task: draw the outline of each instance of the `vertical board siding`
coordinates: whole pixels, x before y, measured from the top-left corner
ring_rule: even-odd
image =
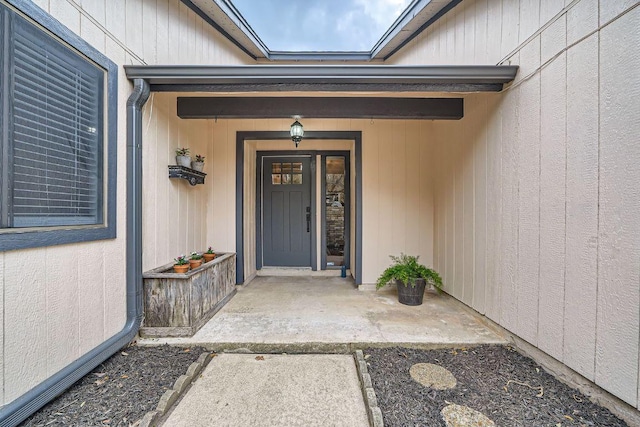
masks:
[[[564,341],[564,360],[567,365],[591,380],[595,379],[595,355],[598,272],[597,258],[598,240],[598,215],[599,133],[598,125],[599,109],[598,96],[598,34],[594,35],[568,50],[566,75],[580,76],[567,81],[567,105],[578,105],[582,108],[567,108],[566,133],[567,164],[566,169],[566,255]]]
[[[540,248],[538,307],[538,347],[559,360],[563,359],[564,314],[565,296],[565,219],[566,139],[565,131],[566,123],[566,60],[563,54],[541,71],[541,94],[540,109],[545,112],[540,125]]]
[[[380,236],[382,231],[379,227],[375,227],[378,218],[376,213],[379,211],[381,204],[381,199],[379,191],[374,192],[367,192],[363,195],[362,206],[363,211],[368,213],[367,217],[363,219],[363,227],[370,231],[364,234],[362,238],[363,251],[362,252],[363,272],[373,267],[381,262],[378,258],[378,252],[375,248],[382,246]],[[367,122],[362,125],[363,139],[367,141],[367,149],[363,150],[362,155],[362,163],[364,168],[367,165],[378,165],[381,158],[385,159],[385,154],[380,152],[378,139],[380,135],[374,129],[376,123]],[[362,184],[363,188],[379,188],[381,184],[382,179],[379,173],[363,173],[362,178]],[[355,182],[355,174],[351,174],[351,183]],[[353,216],[355,209],[351,209]],[[351,251],[352,255],[356,252]]]
[[[516,288],[518,281],[517,275],[518,271],[518,203],[517,134],[517,106],[516,99],[520,88],[516,88],[505,94],[502,124],[502,164],[500,177],[502,182],[501,223],[501,252],[500,279],[501,311],[500,324],[510,331],[517,333],[518,300]]]
[[[640,133],[640,119],[638,115],[638,100],[640,96],[640,87],[635,79],[635,86],[622,77],[632,70],[640,70],[640,54],[637,48],[640,44],[640,7],[600,30],[600,97],[599,230],[596,365],[596,381],[628,403],[638,404],[638,326],[640,322],[640,307],[638,281],[640,274],[640,208],[640,145],[637,138]]]
[[[454,295],[456,291],[455,284],[455,272],[454,268],[455,254],[455,231],[454,227],[455,219],[455,208],[454,204],[455,184],[455,173],[454,166],[457,159],[455,158],[454,141],[444,135],[440,135],[442,139],[442,145],[447,147],[446,153],[443,157],[443,163],[444,169],[442,173],[444,186],[444,197],[445,219],[444,226],[446,231],[445,240],[445,251],[446,255],[445,262],[445,268],[444,287],[447,292]],[[442,127],[448,134],[450,130],[444,123]]]
[[[391,64],[428,64],[432,65],[451,64],[496,64],[504,60],[512,63],[518,63],[514,57],[508,57],[510,53],[519,50],[528,39],[548,23],[551,30],[565,32],[563,27],[567,25],[566,33],[572,43],[598,28],[598,0],[581,0],[568,5],[566,10],[563,2],[558,0],[478,0],[462,2],[429,27],[386,61]],[[632,0],[621,2],[600,0],[602,11],[600,25],[615,17],[632,5]],[[560,22],[554,22],[557,17]]]
[[[405,215],[405,227],[404,232],[406,239],[404,246],[407,253],[416,254],[420,253],[420,244],[421,236],[417,233],[412,233],[411,228],[415,226],[420,227],[420,218],[422,214],[420,208],[421,194],[420,187],[423,182],[426,186],[430,181],[422,181],[421,176],[420,149],[422,145],[416,144],[407,144],[404,154],[406,160],[404,174],[404,183],[403,187],[407,192],[404,209]],[[409,140],[422,141],[420,133],[419,122],[415,121],[404,121],[406,131],[405,138]]]
[[[490,114],[500,108],[499,103],[502,98],[497,95],[489,95],[487,99],[487,107],[484,113],[487,118],[487,188],[486,192],[487,200],[487,249],[486,258],[487,280],[485,296],[486,316],[500,324],[501,312],[501,268],[502,264],[501,237],[501,221],[491,220],[502,217],[502,115]]]
[[[640,55],[636,48],[640,43],[640,10],[631,3],[582,0],[561,5],[547,1],[487,1],[455,8],[430,35],[413,44],[411,58],[426,58],[415,51],[437,53],[434,63],[457,62],[458,43],[469,43],[457,36],[472,28],[481,36],[483,23],[487,22],[486,44],[476,37],[474,59],[486,55],[493,63],[513,51],[506,61],[521,65],[516,81],[499,95],[466,95],[464,118],[455,124],[434,121],[433,128],[438,165],[434,229],[435,259],[444,272],[448,292],[631,405],[639,406],[640,260],[640,160],[638,104],[640,86],[629,74],[640,68]],[[394,56],[394,63],[407,63],[409,57],[403,50]],[[472,255],[465,250],[471,242]],[[500,13],[501,22],[491,15]]]
[[[418,143],[419,159],[417,169],[419,171],[418,184],[420,190],[417,196],[416,204],[418,219],[418,228],[421,230],[427,230],[431,229],[432,234],[434,231],[434,188],[435,166],[431,130],[432,128],[430,122],[419,122],[420,132],[417,138]],[[411,233],[419,238],[418,246],[415,253],[422,254],[421,262],[431,260],[431,265],[435,267],[436,262],[434,258],[434,244],[435,234],[433,239],[423,233]]]
[[[0,254],[0,315],[4,320],[0,341],[4,350],[0,358],[0,404],[7,404],[120,330],[124,325],[126,314],[125,270],[126,262],[126,102],[132,88],[121,66],[126,64],[185,63],[251,64],[252,60],[214,30],[203,31],[200,18],[188,9],[184,12],[186,21],[173,11],[180,10],[180,0],[109,0],[55,1],[39,0],[36,4],[119,66],[118,95],[117,238],[104,241],[7,252]],[[179,252],[203,248],[205,241],[206,190],[201,187],[174,190],[179,185],[168,180],[167,164],[172,163],[173,150],[180,144],[208,150],[210,139],[209,125],[182,121],[175,116],[175,97],[168,106],[167,99],[159,95],[145,109],[144,125],[144,236],[145,242],[144,265],[152,267],[167,262]],[[187,236],[178,243],[180,234]],[[147,196],[151,191],[156,199]]]
[[[31,250],[5,252],[4,257],[5,292],[4,301],[4,375],[5,403],[10,402],[18,397],[47,377],[47,348],[46,269],[45,252],[32,248]],[[69,268],[76,268],[77,260],[68,260]],[[30,345],[24,345],[26,340]]]
[[[472,252],[474,257],[473,262],[473,285],[472,290],[473,294],[472,305],[481,314],[486,314],[487,244],[487,159],[487,122],[479,119],[486,116],[486,100],[483,96],[476,104],[477,112],[475,116],[473,133],[479,142],[473,146],[474,167],[473,172],[474,182],[473,197],[474,215],[473,222],[474,244]]]
[[[79,330],[79,340],[78,355],[84,354],[100,344],[104,339],[104,320],[105,316],[104,285],[104,265],[103,246],[96,250],[82,250],[82,246],[77,246],[81,249],[77,252],[78,275],[77,280],[79,303],[79,314],[78,318]]]
[[[473,151],[473,147],[468,145],[463,147],[464,152],[462,160],[461,177],[463,187],[462,194],[462,209],[463,225],[461,230],[463,239],[462,251],[463,283],[463,287],[462,300],[468,305],[472,305],[475,278],[474,273],[474,248],[476,237],[474,230],[474,215],[475,211],[474,200],[474,165],[476,162]],[[473,130],[475,124],[472,120],[469,127],[464,128],[462,143],[467,140]]]
[[[453,199],[454,214],[453,223],[453,231],[454,235],[453,248],[454,254],[453,263],[454,269],[453,278],[454,296],[469,305],[471,301],[465,301],[464,289],[465,285],[464,278],[465,259],[464,254],[464,218],[464,192],[463,167],[464,163],[463,154],[462,128],[456,127],[452,132],[455,136],[453,142],[455,160],[452,166],[455,172],[454,176]]]
[[[533,344],[537,345],[538,306],[537,308],[539,283],[540,199],[539,173],[540,167],[540,82],[539,75],[535,75],[520,86],[517,101],[518,126],[517,149],[518,189],[518,260],[516,288],[516,294],[518,311],[517,328],[521,337]]]
[[[144,182],[143,203],[143,270],[145,271],[170,262],[180,255],[203,251],[209,245],[206,240],[208,215],[207,204],[208,187],[212,181],[211,171],[212,159],[208,156],[210,129],[208,122],[200,120],[187,121],[177,117],[176,108],[176,94],[155,93],[145,108],[143,118],[143,169]],[[204,172],[208,174],[203,185],[192,186],[184,179],[169,179],[167,165],[175,164],[175,150],[179,147],[189,147],[192,158],[197,154],[205,156],[205,167]]]
[[[78,286],[63,286],[59,285],[66,282],[74,284],[78,283],[80,265],[78,261],[80,249],[72,245],[67,245],[60,247],[54,247],[46,252],[46,300],[47,340],[46,344],[48,349],[47,362],[47,376],[52,375],[74,360],[78,357],[79,328],[68,325],[80,325],[79,292]],[[60,268],[62,264],[67,266],[64,268]]]

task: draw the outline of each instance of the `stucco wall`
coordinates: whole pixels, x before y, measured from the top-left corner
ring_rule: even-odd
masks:
[[[331,120],[303,119],[305,131],[322,130],[362,130],[363,228],[363,283],[374,283],[380,273],[389,263],[388,255],[402,252],[420,255],[423,262],[429,265],[433,262],[433,207],[432,170],[435,163],[432,157],[432,144],[429,134],[431,123],[426,121],[370,120]],[[220,249],[235,251],[235,131],[287,130],[291,123],[290,119],[278,120],[220,120],[213,122],[213,142],[210,151],[213,171],[208,200],[211,206],[206,239]],[[250,237],[255,220],[252,212],[245,212],[248,226],[244,233]],[[253,272],[256,259],[248,257],[244,272],[249,277]],[[311,146],[303,140],[301,148],[311,147],[320,149],[335,148],[330,144],[315,143]],[[282,147],[288,151],[294,146],[290,141]],[[355,182],[355,169],[352,165],[352,183]],[[247,183],[244,191],[252,191]]]
[[[251,60],[177,0],[138,1],[110,0],[38,0],[34,2],[120,66],[118,105],[117,238],[113,240],[0,253],[0,315],[4,320],[0,335],[3,352],[0,362],[0,404],[10,402],[120,330],[126,317],[125,291],[126,159],[126,101],[132,88],[121,66],[125,64],[211,63],[228,64],[246,63]],[[200,140],[199,128],[179,123],[169,106],[154,102],[155,113],[146,124],[145,142],[161,141],[166,159],[145,150],[145,173],[149,174],[149,161],[160,162],[163,166],[158,173],[165,172],[170,152],[178,143],[191,146],[191,138]],[[154,222],[160,226],[174,224],[185,229],[189,237],[178,243],[178,231],[170,233],[180,251],[187,251],[201,242],[194,224],[200,204],[188,200],[188,221]],[[166,187],[157,191],[171,207],[183,201],[184,192],[176,184],[157,178]],[[161,244],[160,253],[172,257],[176,255]],[[145,264],[153,263],[146,252]],[[145,112],[145,121],[150,118],[148,106]],[[174,219],[182,220],[180,212]]]
[[[497,63],[501,58],[521,66],[516,82],[499,95],[469,95],[465,97],[465,118],[459,123],[435,122],[434,127],[439,168],[436,189],[435,232],[435,265],[444,275],[446,291],[630,404],[638,408],[640,295],[640,147],[637,136],[640,132],[640,83],[636,75],[640,65],[640,9],[631,5],[638,2],[580,0],[561,12],[557,2],[466,2],[426,36],[412,45],[416,50],[399,55],[399,61],[434,59],[426,54],[437,41],[446,40],[447,51],[440,49],[434,62],[456,61],[460,49],[470,61]],[[494,37],[502,33],[501,43],[491,43],[491,36],[477,39],[470,46],[466,33],[486,27]],[[502,9],[502,26],[492,27],[491,18]]]

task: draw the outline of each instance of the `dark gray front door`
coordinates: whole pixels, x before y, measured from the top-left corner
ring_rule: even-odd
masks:
[[[263,266],[281,266],[304,267],[311,266],[311,184],[310,157],[263,157]]]

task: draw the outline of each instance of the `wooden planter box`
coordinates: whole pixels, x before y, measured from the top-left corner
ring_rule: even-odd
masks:
[[[147,337],[168,337],[191,336],[196,332],[219,310],[236,294],[235,277],[236,257],[234,253],[220,254],[213,260],[183,274],[173,273],[173,263],[143,273],[144,311],[143,325],[140,330],[141,335]]]

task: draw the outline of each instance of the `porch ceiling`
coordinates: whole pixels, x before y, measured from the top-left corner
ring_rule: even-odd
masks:
[[[152,91],[191,92],[306,92],[314,91],[329,92],[494,92],[502,90],[504,84],[513,81],[519,67],[506,65],[492,66],[463,65],[457,66],[395,66],[373,65],[253,65],[245,66],[125,65],[126,76],[131,80],[142,79],[149,83]]]

